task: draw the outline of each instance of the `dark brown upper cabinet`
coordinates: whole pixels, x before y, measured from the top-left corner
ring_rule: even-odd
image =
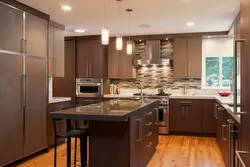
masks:
[[[133,55],[128,55],[126,52],[126,45],[127,41],[124,40],[123,43],[123,49],[120,51],[116,50],[116,40],[112,39],[111,41],[110,39],[110,43],[108,47],[108,77],[111,78],[136,78],[136,71],[133,65],[132,58],[133,60]]]
[[[64,77],[65,75],[65,62],[64,64],[65,58],[65,53],[64,55],[65,50],[64,37],[65,28],[64,26],[52,21],[50,21],[49,30],[49,76],[54,77]]]
[[[30,55],[36,56],[47,57],[47,47],[48,35],[47,37],[48,29],[48,21],[40,18],[31,14],[26,13],[25,20],[26,27],[25,25],[26,31],[26,52]]]
[[[108,69],[107,64],[108,66],[107,57],[107,46],[102,45],[100,39],[83,39],[81,38],[77,40],[77,44],[76,65],[76,77],[79,78],[106,78]]]
[[[7,50],[15,52],[22,52],[21,49],[21,41],[23,38],[23,12],[20,11],[10,7],[1,3],[0,4],[0,20],[1,24],[0,33],[0,49],[3,50]]]
[[[173,61],[174,65],[173,69],[174,77],[177,78],[201,78],[202,62],[202,41],[201,37],[189,37],[187,38],[175,38],[174,41],[174,52],[173,57],[174,57]]]

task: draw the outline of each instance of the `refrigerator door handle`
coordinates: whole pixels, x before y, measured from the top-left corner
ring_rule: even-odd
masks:
[[[29,96],[29,89],[28,80],[28,76],[26,73],[25,78],[25,83],[26,83],[25,87],[26,85],[25,89],[25,93],[26,99],[25,97],[26,101],[26,107],[27,107],[29,103],[28,104],[29,98],[28,94]]]
[[[22,107],[25,107],[26,105],[26,76],[27,75],[23,74],[21,76],[21,89],[22,87],[21,91],[21,95],[22,97],[21,96],[22,102]]]

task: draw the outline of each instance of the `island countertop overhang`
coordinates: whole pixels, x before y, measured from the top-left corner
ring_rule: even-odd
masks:
[[[69,119],[80,120],[99,121],[125,121],[129,120],[130,117],[136,114],[145,107],[150,105],[153,104],[158,103],[158,100],[152,99],[149,100],[144,100],[146,101],[142,102],[139,100],[112,100],[94,104],[67,109],[50,113],[53,119]]]

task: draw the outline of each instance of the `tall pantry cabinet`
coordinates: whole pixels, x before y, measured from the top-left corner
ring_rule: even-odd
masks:
[[[0,166],[10,163],[47,147],[47,126],[46,122],[47,96],[47,29],[49,16],[46,18],[40,18],[34,15],[2,3],[0,3],[0,23],[1,21],[0,31],[0,112]]]

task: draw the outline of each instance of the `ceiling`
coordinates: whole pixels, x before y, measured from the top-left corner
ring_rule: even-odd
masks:
[[[124,35],[129,35],[129,29],[128,22],[129,14],[125,11],[128,7],[134,10],[131,14],[131,35],[160,34],[186,33],[191,32],[228,31],[231,25],[239,11],[240,5],[240,0],[123,0],[120,4],[120,11],[117,0],[107,0],[107,14],[105,14],[105,0],[27,0],[17,0],[23,3],[50,15],[52,20],[53,20],[66,25],[67,35],[95,35],[100,34],[100,28],[105,25],[107,25],[112,36],[122,33]],[[66,4],[72,7],[72,11],[66,12],[61,10],[60,6]],[[71,30],[78,28],[88,29],[88,33],[75,33]],[[190,28],[186,26],[186,22],[193,22],[196,24]],[[137,26],[142,24],[146,24],[151,26],[148,28],[141,28]]]

